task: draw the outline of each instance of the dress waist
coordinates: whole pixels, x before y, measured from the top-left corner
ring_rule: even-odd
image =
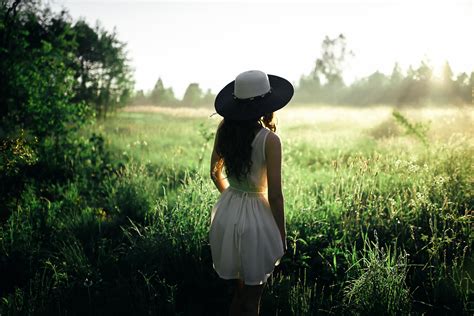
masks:
[[[230,185],[228,188],[231,190],[241,193],[250,194],[266,194],[267,192],[266,188],[240,188]]]

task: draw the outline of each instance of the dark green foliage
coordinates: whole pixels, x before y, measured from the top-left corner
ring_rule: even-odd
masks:
[[[99,117],[104,117],[118,107],[125,105],[129,98],[133,89],[133,81],[131,77],[131,72],[125,52],[125,44],[119,41],[115,31],[111,33],[97,26],[93,29],[84,21],[80,20],[71,27],[74,37],[75,44],[74,57],[70,66],[74,71],[74,91],[75,95],[73,100],[84,101],[91,105]]]
[[[0,71],[2,75],[0,79],[0,119],[2,123],[2,137],[9,135],[18,135],[21,129],[25,129],[42,140],[48,137],[56,138],[78,128],[87,115],[87,108],[83,102],[71,103],[73,81],[72,70],[66,66],[70,59],[70,52],[75,48],[70,28],[64,21],[64,12],[54,16],[47,11],[35,12],[35,8],[30,9],[19,0],[18,10],[9,11],[3,4],[0,15],[6,23],[0,24]]]
[[[73,178],[78,164],[86,164],[92,178],[100,178],[112,171],[106,154],[102,155],[103,139],[93,135],[89,140],[78,134],[81,128],[92,122],[93,112],[103,114],[126,101],[131,81],[123,44],[116,39],[115,33],[110,34],[100,28],[92,29],[84,22],[79,20],[74,26],[65,12],[53,13],[39,1],[2,1],[0,9],[0,131],[1,156],[0,191],[1,219],[7,218],[10,212],[4,208],[16,207],[21,192],[31,178],[46,182],[63,181]],[[87,92],[77,86],[87,86]]]
[[[23,168],[36,162],[38,158],[32,148],[38,139],[28,140],[23,130],[20,135],[16,138],[8,139],[3,139],[0,145],[0,173],[6,176],[11,176],[19,174]],[[31,145],[28,143],[30,142],[34,143]]]

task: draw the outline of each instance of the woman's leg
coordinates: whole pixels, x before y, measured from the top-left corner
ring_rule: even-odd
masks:
[[[244,285],[243,281],[239,279],[237,279],[235,284],[235,288],[233,298],[231,303],[229,312],[229,316],[238,316],[242,315],[242,293]]]
[[[244,285],[242,289],[241,303],[242,309],[242,315],[251,316],[259,315],[260,302],[264,287],[265,283],[261,285]]]

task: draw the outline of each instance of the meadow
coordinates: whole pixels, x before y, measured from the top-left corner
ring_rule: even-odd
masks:
[[[402,278],[380,299],[381,304],[394,304],[389,308],[409,308],[415,296],[422,303],[436,305],[436,300],[453,299],[444,297],[451,292],[451,286],[457,287],[459,303],[466,309],[472,297],[472,274],[463,276],[465,264],[472,266],[471,257],[465,258],[472,247],[471,221],[473,201],[469,187],[472,183],[472,110],[423,108],[405,111],[412,121],[426,123],[429,145],[425,147],[419,139],[404,135],[405,129],[394,121],[390,107],[351,108],[323,107],[312,108],[296,106],[278,113],[279,133],[283,139],[284,155],[284,181],[287,221],[291,251],[282,265],[279,281],[285,276],[298,278],[292,289],[296,299],[306,301],[280,305],[307,309],[304,313],[314,310],[316,297],[321,300],[322,312],[326,307],[323,298],[325,294],[324,286],[334,286],[334,280],[350,282],[352,278],[363,278],[369,265],[381,264],[386,271],[367,284],[337,285],[345,289],[348,304],[358,300],[371,305],[374,301],[373,293],[362,293],[355,286],[383,286],[393,269],[400,269],[397,276]],[[103,127],[106,133],[115,133],[111,143],[143,163],[165,165],[173,170],[186,170],[206,188],[204,199],[210,204],[217,198],[208,178],[209,154],[215,130],[220,118],[205,110],[145,108],[130,108]],[[428,300],[407,285],[403,274],[414,274],[416,270],[425,271],[436,284],[432,291],[442,291]],[[463,272],[449,271],[446,255],[447,250]],[[452,273],[451,280],[435,280],[434,273]],[[209,208],[203,208],[197,216],[208,220]],[[373,260],[380,262],[365,262],[372,255],[378,255]],[[416,264],[424,264],[423,269],[415,269]],[[455,190],[465,186],[464,194]],[[318,282],[322,282],[320,290],[314,287]],[[187,207],[193,209],[191,198]]]
[[[330,314],[389,315],[412,314],[472,314],[474,310],[473,208],[474,114],[472,107],[404,108],[398,117],[388,105],[364,108],[319,106],[307,107],[292,105],[278,112],[277,131],[283,143],[283,185],[289,249],[266,286],[262,300],[262,315],[309,315]],[[23,278],[5,281],[13,290],[4,292],[0,308],[1,315],[37,313],[54,314],[225,315],[231,296],[231,283],[218,278],[212,267],[208,238],[210,210],[219,196],[209,177],[209,161],[215,130],[220,118],[209,109],[179,109],[136,106],[126,108],[105,121],[99,121],[82,132],[86,147],[93,155],[77,152],[74,160],[87,175],[57,186],[42,200],[25,191],[18,204],[23,208],[14,212],[0,232],[2,251],[20,262],[20,267],[3,263],[3,269]],[[42,209],[42,218],[32,213],[33,209]],[[29,274],[17,272],[24,265]]]

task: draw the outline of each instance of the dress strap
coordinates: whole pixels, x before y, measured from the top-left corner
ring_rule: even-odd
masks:
[[[264,137],[263,135],[262,148],[262,153],[263,161],[266,161],[265,149],[266,141],[267,137],[270,132],[271,131],[265,128],[266,130]]]

